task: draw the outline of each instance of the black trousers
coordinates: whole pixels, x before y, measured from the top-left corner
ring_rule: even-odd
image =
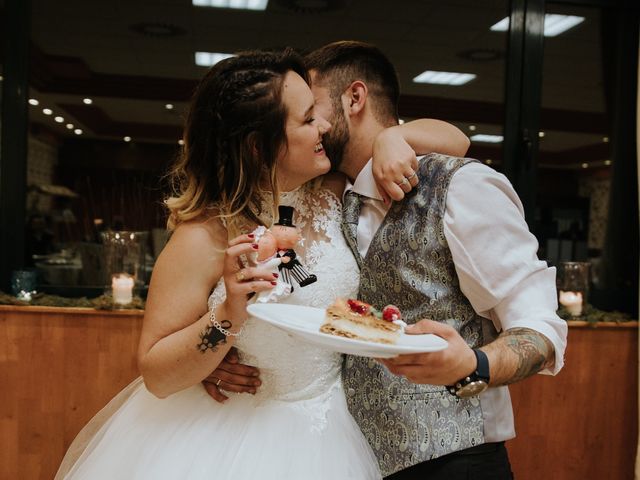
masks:
[[[513,476],[504,442],[484,444],[421,463],[388,476],[384,480],[512,480]]]

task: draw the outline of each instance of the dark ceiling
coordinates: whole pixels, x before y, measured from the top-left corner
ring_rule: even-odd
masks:
[[[488,29],[507,14],[508,2],[496,0],[400,0],[393,2],[382,0],[270,0],[267,10],[260,12],[194,7],[189,0],[67,0],[63,1],[33,0],[31,71],[31,96],[41,103],[30,108],[31,120],[64,136],[75,135],[64,126],[69,122],[82,129],[84,137],[122,140],[127,135],[135,141],[173,143],[179,140],[184,110],[196,82],[207,70],[194,64],[194,51],[231,52],[243,49],[290,46],[306,51],[338,39],[356,39],[376,43],[397,66],[403,94],[399,113],[405,118],[428,116],[450,120],[468,133],[502,133],[506,42],[506,34]],[[565,33],[545,40],[542,117],[541,162],[551,167],[574,166],[586,161],[603,162],[609,153],[602,139],[607,136],[602,83],[600,17],[598,9],[571,7],[549,7],[549,12],[584,16],[586,21]],[[426,69],[474,73],[478,78],[463,86],[419,85],[411,79]],[[500,147],[478,143],[473,151],[479,157],[500,159]],[[296,11],[292,6],[335,6],[325,11]],[[57,125],[52,118],[62,115],[66,122]],[[43,115],[42,108],[52,108],[54,115]],[[90,106],[82,102],[84,96],[94,99]],[[175,107],[167,111],[167,102]]]

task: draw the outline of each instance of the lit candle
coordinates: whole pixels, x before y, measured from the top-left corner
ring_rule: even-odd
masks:
[[[581,292],[565,291],[559,291],[559,301],[569,312],[573,316],[580,316],[582,312],[582,307],[583,297]]]
[[[113,275],[112,279],[113,301],[119,304],[128,304],[132,302],[132,294],[134,283],[134,278],[126,274]]]

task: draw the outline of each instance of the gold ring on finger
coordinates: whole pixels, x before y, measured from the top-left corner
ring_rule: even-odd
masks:
[[[217,381],[215,383],[216,386],[219,386],[221,382],[221,379],[217,379]]]
[[[409,182],[405,176],[402,181],[398,183],[398,186],[402,186],[401,187],[405,185],[405,184],[409,184]]]
[[[408,181],[415,177],[416,177],[417,173],[414,171],[412,174],[404,178]]]
[[[239,270],[236,274],[235,276],[237,281],[240,282],[244,281],[246,277],[245,278],[245,274],[243,270]]]

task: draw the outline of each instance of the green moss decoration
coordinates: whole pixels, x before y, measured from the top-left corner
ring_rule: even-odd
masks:
[[[35,306],[72,307],[93,308],[99,310],[116,310],[127,309],[144,310],[145,306],[145,301],[139,297],[134,297],[131,303],[127,305],[114,304],[113,300],[111,295],[102,295],[96,298],[88,299],[86,297],[76,298],[70,298],[39,293],[34,295],[30,302],[20,300],[13,296],[0,291],[0,305]],[[556,313],[565,320],[575,320],[586,321],[591,324],[595,325],[599,322],[611,322],[620,323],[632,321],[632,318],[626,313],[616,311],[608,312],[600,310],[587,303],[582,315],[578,317],[574,317],[569,313],[567,309],[561,306]]]
[[[102,295],[96,298],[89,299],[85,297],[77,298],[70,298],[40,293],[33,295],[30,301],[21,300],[13,296],[0,291],[0,305],[6,305],[29,306],[43,306],[60,307],[93,308],[99,310],[118,310],[127,309],[144,310],[145,304],[144,300],[138,296],[134,297],[131,303],[126,305],[114,304],[113,300],[111,295]]]
[[[609,312],[597,309],[590,304],[587,304],[582,313],[579,317],[572,316],[566,308],[562,306],[557,311],[558,316],[566,320],[572,320],[585,321],[594,326],[596,326],[598,322],[611,322],[620,323],[632,321],[630,315],[622,312],[616,311]]]

